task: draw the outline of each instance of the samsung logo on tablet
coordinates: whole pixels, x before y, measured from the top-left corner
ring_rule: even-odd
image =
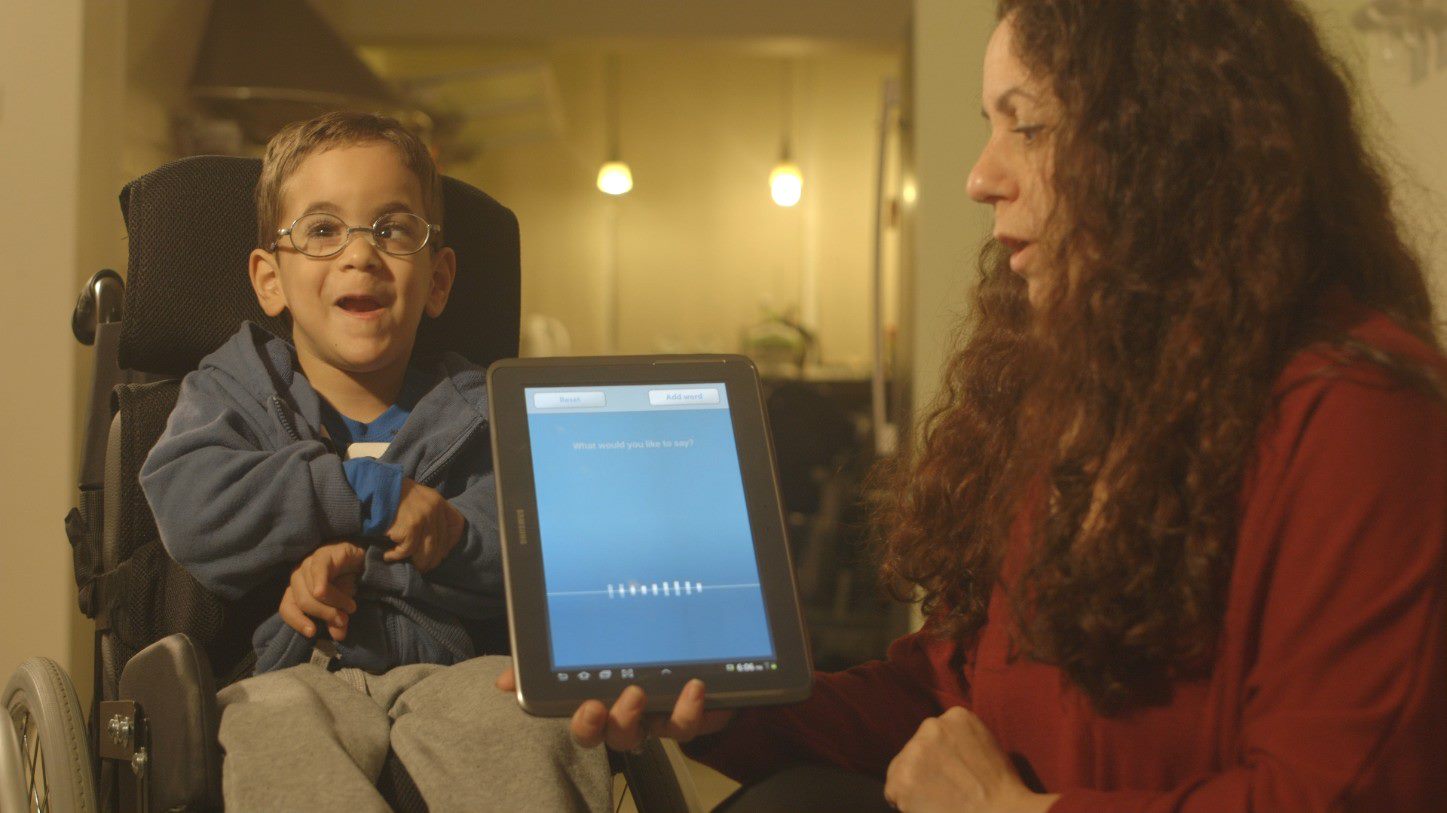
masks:
[[[523,509],[516,509],[516,522],[518,533],[518,538],[519,544],[524,545],[528,544],[528,537],[525,518],[525,513]]]

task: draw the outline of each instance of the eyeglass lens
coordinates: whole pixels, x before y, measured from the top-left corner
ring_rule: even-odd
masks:
[[[330,256],[340,251],[350,239],[354,231],[369,232],[373,244],[382,251],[395,255],[409,255],[420,251],[426,244],[429,234],[428,223],[421,217],[412,213],[401,212],[382,216],[369,228],[350,229],[342,219],[334,215],[323,213],[313,213],[298,219],[292,227],[290,238],[295,248],[304,255],[317,258]]]

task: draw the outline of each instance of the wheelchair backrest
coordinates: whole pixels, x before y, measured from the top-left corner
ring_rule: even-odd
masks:
[[[254,247],[256,230],[253,191],[261,170],[258,159],[205,156],[183,159],[161,167],[127,185],[120,196],[129,239],[129,265],[120,348],[120,367],[153,374],[182,376],[233,333],[242,320],[256,321],[279,335],[287,335],[283,322],[267,318],[261,311],[245,273],[247,256]],[[520,283],[517,223],[511,212],[480,191],[451,177],[443,178],[444,239],[458,254],[458,273],[447,309],[438,319],[423,319],[415,351],[419,356],[449,349],[482,366],[518,352]]]

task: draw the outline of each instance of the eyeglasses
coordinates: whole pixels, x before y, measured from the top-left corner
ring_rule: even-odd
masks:
[[[380,216],[371,226],[349,226],[338,216],[326,213],[313,213],[304,215],[294,220],[290,226],[277,231],[277,237],[268,250],[274,252],[278,247],[280,238],[286,237],[298,252],[312,259],[326,259],[337,255],[349,244],[354,234],[361,232],[366,233],[372,245],[384,253],[399,257],[409,256],[422,250],[428,243],[434,232],[441,233],[441,227],[430,224],[421,216],[407,212],[395,212]]]

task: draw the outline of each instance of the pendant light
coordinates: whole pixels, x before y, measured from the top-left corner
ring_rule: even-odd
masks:
[[[802,195],[803,181],[802,174],[792,155],[793,105],[794,72],[792,62],[785,67],[782,92],[783,106],[783,131],[780,161],[770,173],[769,180],[771,195],[775,203],[782,207],[792,207],[798,203]]]
[[[608,134],[608,158],[597,173],[597,187],[606,194],[620,196],[629,192],[633,186],[631,171],[627,163],[621,160],[619,144],[620,123],[619,102],[619,65],[617,55],[608,55],[605,71],[605,115]]]

